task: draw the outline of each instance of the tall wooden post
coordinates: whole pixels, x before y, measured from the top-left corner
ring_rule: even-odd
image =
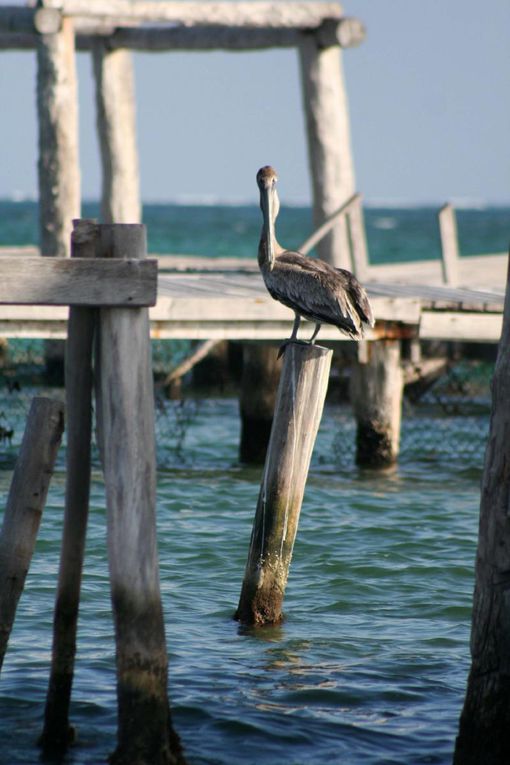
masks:
[[[240,461],[247,463],[263,464],[265,458],[270,435],[279,377],[281,369],[281,361],[277,359],[277,355],[274,346],[250,343],[243,346],[243,370],[241,384],[240,404],[241,426],[240,449]]]
[[[403,383],[403,374],[400,362],[400,340],[380,340],[360,344],[358,361],[353,366],[351,377],[351,400],[357,422],[356,451],[356,461],[358,465],[367,467],[380,468],[391,466],[397,461],[399,449]]]
[[[42,256],[69,256],[72,220],[80,215],[80,178],[78,148],[78,120],[77,87],[75,60],[75,39],[72,19],[63,18],[61,29],[53,34],[43,34],[38,37],[37,58],[37,99],[39,134],[39,159],[38,163],[40,219],[40,246]]]
[[[92,308],[71,307],[69,312],[68,335],[66,346],[65,371],[67,415],[67,459],[65,512],[58,584],[54,619],[52,661],[43,733],[39,742],[45,752],[63,752],[72,741],[73,732],[69,724],[69,711],[74,669],[78,615],[89,501],[91,458],[92,405],[92,352],[96,311]],[[95,257],[98,228],[94,221],[76,220],[72,238],[72,257]]]
[[[440,210],[438,216],[440,234],[442,258],[442,274],[444,283],[451,286],[457,286],[459,281],[459,252],[457,226],[455,210],[451,204],[447,203]]]
[[[154,404],[148,310],[144,308],[101,308],[99,325],[98,384],[97,414],[99,422],[101,450],[105,480],[108,520],[108,553],[117,650],[118,746],[111,759],[113,763],[136,763],[140,765],[166,765],[183,762],[178,739],[172,728],[167,691],[168,665],[160,590],[156,532],[156,478]],[[104,257],[145,258],[146,246],[145,226],[118,224],[100,226],[100,254]]]
[[[22,592],[30,564],[53,470],[64,428],[64,408],[62,403],[47,398],[37,397],[32,401],[20,450],[13,475],[0,535],[0,664],[1,668],[15,616],[17,605]]]
[[[355,189],[354,171],[351,146],[347,97],[344,84],[340,45],[321,46],[319,35],[304,35],[300,50],[301,73],[308,142],[309,162],[312,179],[314,226],[318,226],[353,194]],[[342,216],[331,231],[318,245],[319,257],[335,266],[351,269],[349,241],[346,220]]]
[[[244,624],[274,624],[280,622],[284,595],[311,456],[321,418],[329,377],[332,351],[315,345],[300,345],[291,343],[286,348],[278,392],[270,440],[267,452],[255,517],[244,579],[236,618]]]
[[[93,48],[93,59],[96,90],[97,124],[102,164],[102,186],[101,217],[104,222],[137,223],[141,220],[141,210],[138,161],[136,141],[136,108],[134,86],[134,78],[131,53],[123,49],[108,51],[103,42],[96,41]]]
[[[471,637],[471,651],[472,661],[454,757],[454,765],[499,765],[510,762],[510,526],[509,521],[510,491],[510,282],[507,278],[503,325],[492,386],[492,409],[481,491],[480,518]]]

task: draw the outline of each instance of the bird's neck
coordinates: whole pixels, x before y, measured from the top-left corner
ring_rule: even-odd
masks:
[[[265,226],[263,226],[259,243],[258,254],[258,261],[260,269],[267,269],[272,270],[274,264],[271,260],[269,250],[269,240],[268,233]],[[283,252],[283,248],[278,243],[273,236],[273,256],[274,260]]]

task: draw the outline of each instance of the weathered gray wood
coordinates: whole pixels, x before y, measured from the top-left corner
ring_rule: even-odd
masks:
[[[97,126],[102,160],[102,183],[101,216],[103,222],[130,223],[138,223],[141,219],[141,210],[138,156],[136,142],[136,111],[133,68],[130,51],[125,50],[109,51],[103,42],[98,41],[93,49],[93,57],[96,92]]]
[[[264,462],[270,437],[279,379],[282,365],[273,346],[254,344],[246,344],[243,349],[243,371],[241,383],[240,404],[241,429],[239,454],[241,462],[260,464]]]
[[[5,33],[29,33],[50,34],[58,32],[61,27],[61,14],[57,9],[47,8],[38,8],[14,6],[0,6],[0,32]]]
[[[456,744],[454,765],[499,765],[510,762],[510,528],[509,522],[510,486],[510,287],[507,280],[507,287],[503,328],[492,385],[492,408],[481,490],[480,518],[471,637],[471,651],[472,661]]]
[[[308,143],[308,156],[313,188],[313,214],[315,227],[321,225],[355,190],[354,172],[351,148],[347,99],[344,85],[340,46],[321,47],[313,34],[304,37],[300,50],[301,74]],[[345,219],[341,218],[328,235],[320,243],[318,249],[320,258],[336,266],[349,269],[351,265],[347,227]]]
[[[84,258],[69,260],[45,259],[39,257],[29,258],[2,258],[1,265],[2,277],[0,281],[0,305],[71,305],[84,306],[102,305],[147,306],[156,304],[157,294],[157,261],[153,259],[144,261],[115,259],[111,261],[95,261]]]
[[[400,340],[380,340],[360,344],[360,356],[351,373],[351,400],[357,422],[356,449],[356,463],[361,466],[375,468],[387,468],[397,461],[399,450],[403,381],[403,374],[400,362]]]
[[[64,426],[64,408],[61,402],[37,396],[32,401],[19,454],[13,475],[0,536],[0,669],[3,662],[19,599],[22,592],[36,542],[36,538]]]
[[[453,286],[457,285],[459,281],[459,253],[457,229],[455,210],[451,204],[447,203],[441,209],[438,215],[440,232],[442,255],[442,266],[443,280],[445,284]]]
[[[356,197],[356,201],[348,211],[347,218],[351,250],[352,266],[352,271],[362,283],[368,278],[370,269],[367,244],[363,213],[362,204],[362,197],[358,194]]]
[[[61,30],[54,34],[41,35],[38,40],[37,57],[37,98],[39,137],[39,157],[38,161],[40,240],[41,254],[47,256],[69,256],[72,219],[79,217],[80,207],[80,177],[78,147],[78,114],[73,21],[64,18]]]
[[[308,254],[329,232],[333,227],[337,225],[338,221],[346,216],[356,202],[360,194],[354,194],[327,218],[297,249],[304,254]]]
[[[85,0],[45,0],[45,6],[62,9],[64,16],[92,17],[96,18],[111,19],[120,27],[125,22],[171,22],[188,26],[196,25],[200,26],[209,25],[260,27],[287,27],[307,29],[317,28],[325,19],[341,19],[342,9],[338,3],[318,2],[217,2],[211,3],[178,1],[146,2],[139,0],[135,3],[125,0],[96,0],[92,3]]]
[[[310,460],[321,416],[328,383],[332,352],[322,347],[291,343],[286,348],[269,444],[264,469],[242,589],[236,618],[245,624],[274,624],[280,621],[283,600]]]
[[[282,27],[260,28],[237,26],[191,26],[119,27],[109,21],[95,22],[90,20],[85,24],[81,19],[77,19],[75,27],[76,31],[76,49],[82,51],[92,50],[97,43],[98,39],[102,39],[110,51],[121,49],[154,52],[179,50],[198,51],[226,50],[235,51],[264,50],[274,48],[294,48],[300,45],[306,31],[286,26]],[[323,47],[335,44],[345,48],[352,47],[360,44],[364,37],[364,26],[356,19],[346,17],[339,20],[333,19],[324,22],[318,29],[317,33]],[[37,35],[28,33],[0,32],[0,49],[34,49],[37,44]]]
[[[77,625],[88,513],[90,482],[92,417],[92,352],[96,310],[88,308],[70,308],[65,363],[66,409],[67,414],[66,491],[62,547],[53,628],[53,644],[51,669],[44,721],[44,727],[40,743],[45,752],[63,752],[73,740],[73,731],[69,724],[69,713],[76,649]],[[94,221],[75,221],[72,236],[71,257],[94,258],[98,229]]]
[[[111,761],[115,763],[135,762],[139,765],[182,762],[178,739],[172,728],[167,692],[167,657],[159,581],[155,510],[156,500],[154,401],[147,308],[100,308],[97,415],[100,425],[99,436],[105,480],[108,522],[108,552],[117,652],[118,745]],[[100,227],[100,252],[103,257],[145,257],[145,228],[140,225],[104,225]]]

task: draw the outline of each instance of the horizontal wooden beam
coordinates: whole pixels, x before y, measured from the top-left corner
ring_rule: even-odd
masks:
[[[56,33],[61,27],[62,20],[60,11],[55,8],[37,8],[18,6],[0,6],[0,32],[7,33],[28,33],[49,34]]]
[[[170,22],[185,26],[202,26],[206,25],[264,27],[285,27],[311,29],[319,27],[325,19],[341,19],[343,10],[338,3],[324,2],[253,2],[244,0],[240,2],[188,2],[184,0],[153,2],[141,0],[135,3],[130,0],[45,0],[45,6],[59,9],[66,16],[81,18],[109,19],[118,26],[135,22],[144,23],[157,23]]]
[[[42,257],[28,258],[2,258],[0,286],[0,305],[15,306],[154,306],[157,298],[157,261],[153,259],[146,260],[102,259],[74,259]]]
[[[454,341],[464,341],[486,343],[498,343],[501,337],[502,321],[502,313],[481,313],[442,311],[423,311],[420,322],[419,337],[423,339],[430,339]]]

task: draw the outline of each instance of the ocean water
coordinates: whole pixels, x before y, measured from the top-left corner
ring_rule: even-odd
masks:
[[[358,470],[352,461],[354,426],[349,410],[332,402],[326,406],[313,457],[286,594],[283,625],[260,630],[241,629],[232,618],[238,601],[262,469],[238,464],[239,421],[237,400],[228,397],[162,403],[157,414],[158,482],[158,529],[162,592],[170,660],[169,688],[174,722],[190,765],[363,765],[445,765],[450,764],[469,665],[469,635],[480,482],[488,420],[486,402],[467,418],[421,411],[422,439],[409,429],[412,418],[405,418],[400,462],[396,471],[381,474]],[[34,765],[40,761],[36,741],[41,729],[51,650],[51,623],[57,577],[65,482],[65,444],[53,477],[36,548],[0,679],[0,763]],[[73,765],[99,765],[115,747],[116,717],[114,645],[107,572],[105,503],[99,463],[95,458],[71,718],[77,729],[77,741],[63,761]],[[146,208],[150,251],[252,256],[261,223],[257,208],[189,208],[159,206]],[[432,210],[367,210],[369,245],[382,261],[397,252],[430,255],[436,233]],[[12,442],[0,443],[0,496],[4,505],[29,403],[36,390],[26,387],[10,393],[0,385],[0,424],[14,428]],[[508,210],[475,210],[466,216],[471,253],[503,251]],[[32,204],[0,204],[0,243],[25,244],[35,241],[35,209]],[[282,209],[281,241],[300,243],[310,231],[308,210]],[[445,451],[446,438],[471,448]]]

